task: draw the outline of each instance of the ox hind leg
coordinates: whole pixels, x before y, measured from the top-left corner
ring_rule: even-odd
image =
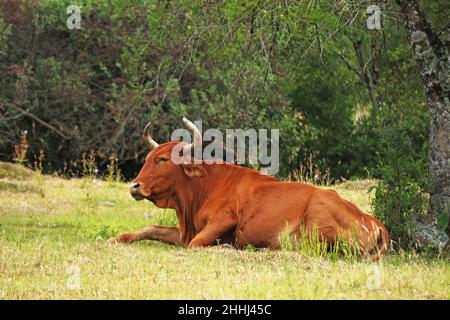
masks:
[[[176,245],[181,245],[179,228],[175,227],[169,227],[157,225],[151,225],[141,230],[129,233],[126,233],[114,238],[109,239],[109,243],[131,243],[136,241],[145,240],[153,240],[160,241],[164,243]]]

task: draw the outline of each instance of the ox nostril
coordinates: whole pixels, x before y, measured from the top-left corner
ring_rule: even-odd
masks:
[[[131,186],[132,191],[133,190],[137,190],[140,186],[140,184],[138,183],[132,183]]]

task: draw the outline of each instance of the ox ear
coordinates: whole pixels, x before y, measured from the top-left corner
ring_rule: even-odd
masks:
[[[203,177],[207,175],[207,173],[206,171],[201,164],[194,164],[186,162],[183,162],[181,165],[183,169],[185,174],[189,177],[193,178],[194,177]]]

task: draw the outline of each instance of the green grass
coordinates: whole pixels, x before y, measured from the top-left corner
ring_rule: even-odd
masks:
[[[428,258],[410,253],[392,254],[379,263],[333,259],[311,256],[302,252],[275,251],[259,251],[252,247],[242,251],[230,249],[201,249],[189,250],[152,241],[145,241],[128,245],[106,244],[105,239],[155,223],[175,226],[176,220],[173,211],[158,209],[148,202],[136,202],[129,196],[126,184],[84,179],[66,179],[36,175],[24,176],[21,170],[17,176],[10,170],[3,169],[0,192],[0,299],[185,299],[345,299],[450,299],[450,269],[448,261],[443,258]],[[344,184],[334,188],[344,197],[354,202],[366,211],[370,211],[368,189],[372,182],[364,181]]]

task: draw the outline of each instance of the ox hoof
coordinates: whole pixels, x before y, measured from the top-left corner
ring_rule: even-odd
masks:
[[[116,244],[120,242],[118,239],[119,238],[114,237],[116,238],[111,238],[107,240],[107,243],[112,244]]]
[[[127,234],[123,234],[123,235],[116,237],[108,239],[107,242],[111,244],[125,243],[129,243],[132,242],[131,235]]]

